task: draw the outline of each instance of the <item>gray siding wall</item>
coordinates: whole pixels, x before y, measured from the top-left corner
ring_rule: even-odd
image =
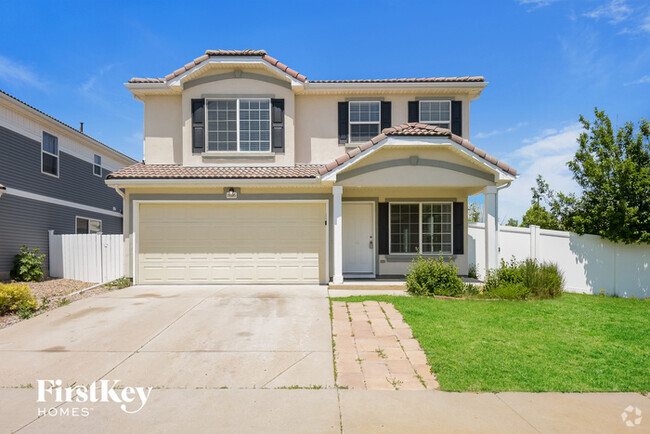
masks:
[[[41,173],[41,143],[0,126],[0,183],[10,188],[14,188],[59,199],[110,210],[114,207],[120,213],[122,209],[122,199],[114,190],[105,185],[104,179],[110,172],[104,169],[102,178],[93,174],[93,165],[89,162],[80,159],[62,151],[59,152],[59,178],[54,177]]]
[[[121,212],[123,208],[122,198],[111,188],[105,185],[104,179],[110,172],[104,169],[102,178],[93,174],[93,164],[61,151],[59,153],[59,178],[54,177],[41,173],[41,143],[6,128],[0,126],[0,183],[7,187],[107,210]],[[6,278],[13,264],[13,259],[23,244],[31,248],[39,247],[42,253],[48,254],[48,230],[53,229],[57,233],[75,233],[75,215],[102,220],[102,231],[107,234],[122,234],[122,218],[15,196],[5,193],[0,199],[0,279]],[[44,267],[47,273],[47,261]]]
[[[97,219],[101,220],[103,233],[110,234],[122,234],[122,218],[47,203],[10,195],[3,195],[0,199],[0,278],[6,278],[13,265],[13,258],[19,251],[21,246],[25,245],[30,248],[39,247],[42,253],[48,254],[48,230],[55,230],[55,233],[75,233],[75,217],[78,216]],[[47,257],[44,268],[47,273],[48,267]]]

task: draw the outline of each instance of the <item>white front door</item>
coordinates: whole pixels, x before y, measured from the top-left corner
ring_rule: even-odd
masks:
[[[374,226],[375,222],[374,209],[375,205],[374,202],[344,202],[342,206],[343,246],[343,273],[351,277],[374,276],[375,252]]]

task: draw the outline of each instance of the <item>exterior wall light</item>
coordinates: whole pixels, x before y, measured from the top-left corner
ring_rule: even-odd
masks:
[[[238,195],[234,188],[230,187],[226,193],[226,198],[229,199],[237,199]]]

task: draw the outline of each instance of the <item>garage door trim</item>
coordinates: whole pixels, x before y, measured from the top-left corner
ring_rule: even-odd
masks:
[[[329,200],[325,199],[321,200],[133,200],[133,226],[132,231],[133,237],[131,261],[133,280],[134,284],[139,284],[138,268],[139,264],[139,256],[140,232],[139,228],[140,220],[140,205],[145,204],[189,204],[213,204],[226,203],[230,205],[242,204],[267,203],[277,204],[282,203],[293,204],[320,203],[325,205],[325,222],[324,226],[325,250],[325,272],[326,280],[329,281],[330,277],[329,261],[330,237],[329,230],[330,222]]]

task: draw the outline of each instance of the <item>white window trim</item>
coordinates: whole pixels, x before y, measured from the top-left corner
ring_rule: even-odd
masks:
[[[83,216],[77,216],[79,215],[75,216],[75,234],[78,234],[77,229],[78,231],[78,219],[84,219],[88,221],[88,228],[90,228],[90,221],[95,221],[99,222],[100,227],[100,231],[96,233],[91,233],[94,234],[101,234],[103,230],[103,222],[101,219],[91,218]],[[89,232],[85,234],[91,234]]]
[[[348,101],[348,143],[363,143],[361,142],[352,142],[351,127],[354,123],[355,125],[378,124],[378,130],[381,134],[381,101],[372,100],[370,101]],[[355,122],[351,121],[351,110],[352,104],[358,104],[360,103],[375,103],[379,105],[379,120],[376,122],[365,122],[357,121]]]
[[[451,100],[439,100],[430,99],[426,100],[418,100],[418,121],[421,123],[431,125],[444,125],[444,124],[448,125],[448,128],[451,128],[451,119],[452,115],[451,110]],[[421,117],[422,109],[421,104],[424,102],[444,102],[448,103],[449,109],[449,121],[438,121],[434,122],[430,121],[423,121]]]
[[[454,238],[454,230],[453,225],[454,220],[453,215],[454,211],[453,202],[445,201],[425,201],[423,202],[389,202],[389,217],[388,225],[389,231],[388,235],[389,255],[413,256],[419,253],[423,255],[432,256],[449,256],[453,254]],[[423,238],[422,224],[423,218],[422,210],[423,208],[423,204],[449,204],[450,208],[451,222],[450,221],[451,229],[450,233],[451,237],[451,250],[448,252],[422,252]],[[392,204],[401,205],[418,205],[418,252],[393,252],[392,249]]]
[[[271,105],[271,98],[253,98],[206,98],[205,105],[205,154],[217,155],[222,153],[225,154],[232,154],[233,152],[245,154],[249,153],[253,154],[266,153],[271,154],[273,145],[272,142],[272,114],[273,108]],[[249,101],[254,100],[259,101],[263,100],[268,101],[269,105],[269,151],[242,151],[240,148],[240,100],[247,100]],[[208,134],[209,132],[208,109],[208,102],[211,101],[229,101],[236,100],[236,115],[237,151],[227,151],[209,150]]]
[[[59,178],[60,174],[60,154],[61,150],[59,149],[58,142],[58,137],[53,134],[43,131],[43,134],[41,136],[41,165],[40,167],[41,173],[52,177]],[[47,154],[56,157],[56,161],[57,165],[56,175],[43,170],[43,154]],[[49,152],[44,150],[44,133],[57,138],[57,154],[53,154]]]
[[[93,174],[101,178],[103,172],[102,163],[101,159],[102,159],[101,155],[97,154],[94,154],[93,157]],[[100,161],[99,165],[95,163],[95,157],[99,157]],[[95,173],[95,167],[99,167],[100,171],[100,173],[99,174]]]

